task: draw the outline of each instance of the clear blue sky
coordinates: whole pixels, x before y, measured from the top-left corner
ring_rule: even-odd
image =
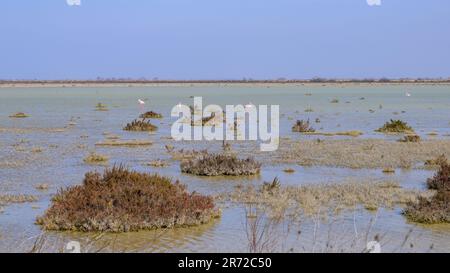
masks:
[[[382,0],[382,6],[368,6],[365,0],[82,0],[82,6],[68,6],[65,0],[0,0],[0,79],[93,79],[97,77],[141,77],[167,79],[240,79],[244,77],[257,79],[282,77],[291,78],[332,77],[344,78],[387,77],[450,77],[450,0]]]

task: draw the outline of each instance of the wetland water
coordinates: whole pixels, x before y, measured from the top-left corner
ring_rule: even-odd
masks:
[[[0,206],[0,251],[29,251],[42,231],[34,222],[49,207],[51,197],[59,188],[82,183],[85,172],[105,167],[85,164],[82,160],[93,151],[109,157],[109,166],[122,163],[138,171],[155,172],[177,179],[188,186],[189,190],[214,195],[233,190],[237,185],[260,184],[278,177],[283,185],[291,186],[324,183],[339,183],[346,180],[390,179],[398,181],[404,188],[425,189],[426,178],[433,176],[433,171],[416,168],[405,170],[398,169],[395,174],[383,174],[380,169],[355,169],[326,166],[300,166],[296,164],[271,163],[272,153],[256,153],[255,158],[264,162],[260,176],[241,178],[205,178],[180,173],[179,161],[172,159],[163,146],[169,144],[178,149],[206,149],[218,151],[222,148],[219,143],[191,142],[175,142],[170,139],[170,126],[176,119],[170,117],[171,108],[180,102],[188,105],[193,104],[192,96],[202,96],[204,104],[244,104],[251,102],[256,105],[280,104],[280,147],[285,139],[292,141],[319,138],[325,140],[353,138],[340,136],[306,136],[290,131],[296,119],[309,119],[318,131],[330,132],[358,130],[364,134],[354,139],[383,139],[395,142],[399,136],[385,135],[373,131],[390,119],[401,119],[409,123],[424,140],[450,139],[450,85],[293,85],[229,85],[83,88],[0,88],[0,194],[28,194],[37,196],[37,201]],[[202,251],[248,251],[245,210],[243,206],[225,202],[219,204],[222,208],[222,217],[209,224],[197,227],[103,235],[97,240],[92,233],[45,232],[46,241],[41,251],[60,251],[69,240],[79,240],[87,251],[153,251],[157,252]],[[450,251],[450,224],[420,225],[408,222],[401,214],[401,208],[379,210],[370,234],[382,234],[383,251]],[[311,219],[303,219],[300,226],[277,226],[274,232],[284,234],[283,243],[272,247],[272,251],[322,251],[320,244],[312,243],[312,234],[318,229]],[[343,215],[335,228],[327,222],[320,227],[317,241],[325,241],[330,229],[338,240],[344,241],[356,232],[362,233],[375,214],[363,211],[357,214]],[[122,131],[123,126],[140,115],[143,109],[137,103],[137,99],[145,99],[145,111],[153,110],[163,115],[163,119],[151,121],[159,127],[155,133]],[[150,140],[153,145],[136,147],[103,147],[94,145],[112,134],[123,140],[131,139]],[[232,142],[232,149],[238,153],[248,153],[260,147],[254,143]],[[167,161],[169,166],[162,168],[147,166],[149,162],[157,159]],[[8,118],[17,111],[29,114],[28,118]],[[100,102],[107,106],[109,111],[95,111],[95,105]],[[48,190],[37,190],[36,186],[43,183],[48,184]],[[348,251],[360,251],[360,248],[343,248]],[[295,169],[294,173],[282,172],[287,168]],[[294,229],[301,229],[302,236],[298,236]],[[335,98],[339,103],[330,103]],[[403,245],[406,236],[409,241]],[[318,118],[321,123],[313,123]],[[409,91],[410,97],[404,95]]]

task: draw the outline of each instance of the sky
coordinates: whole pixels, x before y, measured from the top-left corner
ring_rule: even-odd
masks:
[[[279,78],[304,79],[315,77],[340,78],[351,78],[450,77],[450,0],[381,0],[381,5],[368,5],[367,0],[80,0],[82,5],[68,5],[67,0],[0,0],[0,79],[94,79],[98,77],[180,79],[275,79]]]

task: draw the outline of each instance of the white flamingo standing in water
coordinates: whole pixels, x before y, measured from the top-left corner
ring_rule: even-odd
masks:
[[[409,97],[412,95],[407,91],[406,90],[405,94],[408,98]]]

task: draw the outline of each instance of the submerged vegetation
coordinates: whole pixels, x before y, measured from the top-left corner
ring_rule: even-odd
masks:
[[[8,194],[6,195],[0,195],[0,207],[4,205],[10,204],[13,203],[21,203],[34,202],[38,200],[37,196],[24,194],[14,195]]]
[[[84,157],[84,162],[88,164],[98,164],[103,165],[108,163],[109,158],[106,156],[100,154],[94,153],[90,153],[85,159]]]
[[[417,202],[410,202],[404,213],[408,219],[412,221],[429,224],[440,223],[450,223],[450,165],[444,162],[440,167],[439,171],[434,176],[434,177],[427,180],[427,185],[429,189],[437,191],[432,197],[419,197]]]
[[[302,132],[300,133],[309,132],[315,132],[315,130],[310,124],[309,118],[307,121],[301,120],[297,120],[293,127],[292,126],[292,131],[295,132]]]
[[[238,159],[235,155],[219,154],[207,154],[193,159],[185,160],[181,162],[181,172],[202,176],[220,176],[222,175],[229,176],[252,175],[259,174],[261,165],[260,163],[251,158],[243,159]]]
[[[103,174],[96,172],[88,172],[85,176],[83,184],[60,190],[53,198],[51,206],[43,216],[37,218],[37,223],[47,230],[98,231],[107,232],[120,232],[135,231],[143,229],[168,228],[203,224],[220,215],[219,210],[215,206],[212,197],[187,192],[186,187],[178,182],[174,183],[168,178],[153,174],[141,173],[122,167],[123,166],[106,169]]]
[[[112,139],[108,139],[103,141],[95,143],[96,146],[127,146],[131,147],[136,146],[148,146],[154,144],[150,141],[146,140],[122,140]]]
[[[140,115],[140,118],[145,119],[159,119],[163,117],[162,115],[153,111],[149,111],[147,112],[146,112]]]
[[[123,130],[130,131],[153,131],[157,130],[157,126],[154,125],[149,122],[151,121],[146,121],[144,118],[140,120],[136,119],[133,121],[127,124],[123,129]]]
[[[377,132],[388,133],[414,133],[414,131],[412,127],[411,127],[405,122],[401,120],[395,120],[391,119],[390,121],[385,123],[382,127],[376,130]]]

